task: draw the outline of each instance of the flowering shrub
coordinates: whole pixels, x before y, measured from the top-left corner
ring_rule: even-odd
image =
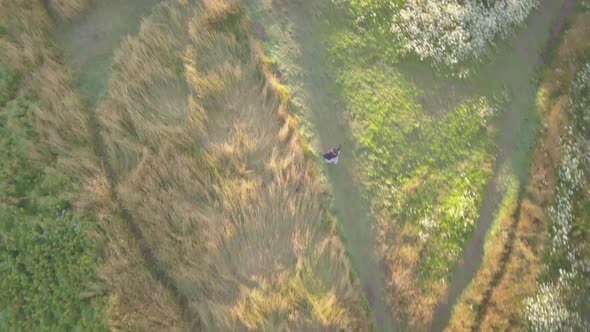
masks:
[[[395,10],[391,30],[402,38],[404,51],[413,52],[423,60],[428,59],[433,61],[437,65],[443,65],[453,69],[465,61],[480,58],[497,36],[504,37],[510,32],[512,28],[522,24],[528,15],[538,5],[538,0],[498,0],[488,6],[473,0],[462,1],[454,0],[408,0],[399,10]]]

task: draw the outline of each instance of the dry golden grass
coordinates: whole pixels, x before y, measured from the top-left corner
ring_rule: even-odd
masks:
[[[200,318],[206,330],[279,330],[285,328],[297,330],[339,329],[368,330],[368,320],[361,304],[358,287],[351,282],[349,268],[342,245],[335,234],[333,222],[322,205],[322,188],[315,174],[314,164],[306,159],[296,127],[288,112],[288,100],[269,70],[259,48],[249,37],[250,27],[236,1],[213,0],[202,2],[190,1],[168,2],[143,24],[140,33],[127,41],[114,57],[115,70],[107,96],[97,111],[108,149],[109,161],[116,173],[116,190],[122,202],[140,226],[155,254],[172,276],[178,289],[188,300],[189,315]]]
[[[51,21],[47,13],[43,7],[35,3],[29,5],[30,1],[24,0],[0,0],[0,22],[4,31],[11,32],[0,35],[0,62],[20,71],[31,70],[37,67],[42,63],[43,59],[51,53],[46,47],[39,47],[46,44],[46,34],[51,27]]]
[[[0,24],[11,27],[10,31],[17,33],[0,37],[0,62],[18,71],[24,77],[19,92],[39,101],[30,108],[35,122],[35,133],[39,138],[30,154],[37,162],[42,163],[57,158],[56,169],[46,168],[45,172],[56,172],[69,179],[71,192],[65,194],[74,205],[77,215],[92,218],[97,224],[100,231],[92,235],[105,244],[105,259],[98,272],[100,278],[92,285],[88,285],[88,297],[107,290],[109,301],[109,322],[112,330],[186,330],[182,322],[179,309],[165,288],[151,276],[137,244],[126,227],[112,199],[112,189],[97,153],[97,144],[94,137],[90,112],[85,106],[80,96],[73,90],[69,76],[57,52],[49,45],[51,22],[41,3],[24,0],[1,0],[0,5]]]
[[[433,282],[427,290],[419,284],[414,272],[420,259],[420,255],[425,246],[423,241],[417,236],[418,232],[412,229],[410,225],[400,229],[392,223],[380,222],[379,239],[382,244],[389,243],[384,239],[391,239],[394,233],[399,240],[396,245],[387,246],[383,245],[379,250],[390,271],[389,275],[388,286],[395,297],[390,297],[394,312],[399,313],[407,317],[408,330],[417,331],[423,331],[427,329],[432,317],[434,307],[444,295],[445,287],[444,282]],[[405,189],[412,190],[411,186]]]
[[[111,184],[102,168],[95,168],[92,177],[88,177],[81,192],[81,200],[92,201],[92,205],[85,208],[91,213],[100,227],[100,232],[96,236],[105,243],[105,262],[99,267],[98,274],[99,280],[91,289],[108,289],[108,295],[107,318],[110,329],[116,331],[127,331],[131,330],[148,331],[187,331],[188,329],[182,317],[182,311],[169,291],[149,270],[138,241],[130,234],[125,221],[121,217],[121,211],[117,210],[117,203],[113,201]]]
[[[552,202],[556,180],[556,171],[560,158],[559,139],[565,124],[565,111],[571,90],[571,83],[580,61],[584,59],[585,53],[590,47],[590,15],[582,14],[574,17],[571,22],[571,27],[563,34],[552,64],[544,74],[539,90],[537,106],[542,115],[545,129],[534,150],[525,197],[520,204],[517,217],[516,203],[505,212],[498,220],[500,230],[490,240],[480,270],[456,306],[447,330],[452,331],[472,330],[476,327],[482,331],[495,330],[526,330],[524,314],[524,299],[534,294],[537,289],[537,279],[543,268],[542,257],[550,221],[545,212]],[[508,246],[507,235],[513,231],[514,239],[509,257],[501,257]]]
[[[85,10],[92,5],[93,0],[48,0],[47,3],[50,8],[61,17],[68,19],[73,17],[81,13]]]

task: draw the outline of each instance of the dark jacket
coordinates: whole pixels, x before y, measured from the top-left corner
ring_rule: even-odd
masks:
[[[327,160],[331,160],[335,158],[339,155],[341,148],[340,144],[338,147],[333,149],[328,152],[323,154],[323,157]]]
[[[324,154],[323,155],[324,158],[328,160],[331,160],[337,157],[338,155],[339,154],[332,152],[334,151],[330,151]]]

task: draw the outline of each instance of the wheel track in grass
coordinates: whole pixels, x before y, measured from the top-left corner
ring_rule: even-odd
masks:
[[[78,17],[72,20],[59,22],[55,32],[58,42],[63,49],[66,62],[72,73],[74,83],[81,93],[89,102],[91,127],[97,153],[102,163],[111,187],[111,198],[116,205],[117,210],[139,246],[141,254],[151,275],[168,290],[182,314],[182,318],[187,326],[192,330],[204,330],[200,317],[191,312],[188,297],[181,292],[174,278],[159,260],[145,237],[141,228],[129,210],[124,205],[116,190],[119,179],[110,162],[100,123],[96,115],[95,109],[108,87],[108,81],[111,71],[111,63],[114,52],[121,44],[124,38],[137,32],[141,21],[162,0],[106,0],[96,4]]]
[[[557,1],[553,0],[544,0],[527,21],[527,26],[512,39],[510,46],[517,52],[515,57],[497,61],[488,68],[489,77],[507,84],[512,98],[500,124],[498,132],[501,136],[498,145],[499,149],[494,168],[494,173],[486,188],[485,197],[480,212],[479,222],[473,235],[461,254],[459,263],[454,272],[446,294],[445,302],[438,305],[435,310],[431,327],[431,331],[442,331],[447,325],[451,317],[453,309],[463,292],[469,285],[481,266],[484,252],[485,236],[493,224],[502,199],[506,192],[502,184],[503,171],[507,169],[518,177],[520,185],[519,204],[515,214],[515,219],[519,215],[522,192],[528,173],[529,159],[538,123],[537,115],[534,110],[534,91],[532,82],[536,74],[546,59],[546,52],[556,40],[566,18],[573,6],[574,0]],[[484,316],[492,294],[502,277],[513,247],[517,225],[516,221],[511,226],[508,240],[501,257],[500,265],[484,295],[482,309],[477,312],[475,330],[479,330],[479,326]],[[523,75],[515,80],[509,80],[514,74],[503,72],[512,68]],[[546,51],[535,57],[525,57],[532,51]],[[503,64],[504,69],[497,73],[493,73],[493,69]],[[539,31],[542,35],[532,34]],[[525,42],[521,44],[523,37]]]

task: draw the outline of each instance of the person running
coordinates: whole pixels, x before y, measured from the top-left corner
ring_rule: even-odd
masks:
[[[338,147],[333,148],[333,149],[323,154],[324,160],[325,158],[326,163],[331,164],[329,163],[337,164],[338,162],[338,157],[340,153],[341,149],[341,144],[339,144]]]

